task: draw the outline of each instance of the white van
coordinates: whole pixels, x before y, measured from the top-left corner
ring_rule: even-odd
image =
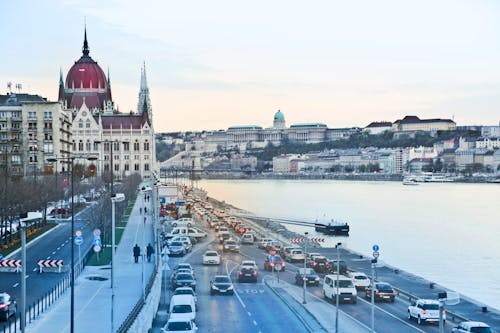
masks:
[[[335,301],[338,290],[339,302],[350,302],[354,304],[357,302],[357,291],[351,279],[345,276],[341,275],[327,275],[324,277],[323,288],[323,293],[324,297],[328,300]],[[338,288],[337,287],[337,279],[338,281]]]
[[[175,295],[171,297],[169,311],[170,315],[168,320],[186,320],[195,321],[196,317],[196,308],[194,296],[190,295],[183,294],[181,295]]]

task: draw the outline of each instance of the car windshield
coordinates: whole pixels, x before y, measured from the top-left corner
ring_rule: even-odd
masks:
[[[192,312],[192,309],[190,305],[186,304],[182,304],[180,305],[175,305],[172,309],[172,313],[188,313]]]
[[[255,264],[255,262],[249,261],[243,261],[241,265],[246,266],[254,266]]]
[[[492,333],[491,328],[487,327],[471,327],[471,328],[470,332],[481,333]]]
[[[365,280],[368,278],[364,275],[356,275],[354,278],[358,280]]]
[[[172,242],[171,245],[172,246],[183,246],[182,242],[178,241],[174,241],[176,242]]]
[[[300,269],[300,273],[303,274],[312,275],[310,274],[315,274],[314,270],[310,268],[306,268],[308,269],[303,270],[305,269]]]
[[[189,321],[188,323],[187,321],[185,322],[169,322],[167,325],[167,331],[184,331],[189,330],[191,329],[191,325]]]
[[[349,288],[353,286],[352,281],[348,280],[339,280],[338,283],[338,287],[341,288]],[[336,280],[335,281],[336,283]]]
[[[235,241],[226,241],[226,244],[229,245],[234,245],[235,243]]]
[[[388,284],[377,284],[376,287],[376,289],[381,290],[388,291],[392,291],[392,287]]]
[[[190,295],[194,295],[194,293],[192,289],[176,289],[174,293],[176,295],[182,295],[186,294]]]
[[[204,254],[206,255],[204,256],[217,256],[219,255],[215,252],[208,252]]]
[[[176,276],[177,280],[192,280],[193,278],[191,274],[190,274],[181,273]]]
[[[322,257],[316,257],[315,260],[315,262],[320,263],[326,263],[326,258]]]
[[[224,276],[219,276],[221,277],[216,277],[215,280],[216,283],[229,283],[230,281],[230,279],[228,277]]]
[[[425,310],[437,310],[439,309],[439,305],[437,304],[423,304],[422,308]]]
[[[292,250],[291,253],[294,254],[301,254],[304,252],[301,250]]]

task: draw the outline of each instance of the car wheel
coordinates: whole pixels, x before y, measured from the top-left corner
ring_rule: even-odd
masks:
[[[412,318],[410,311],[409,310],[407,314],[407,318],[410,322]]]
[[[177,223],[173,223],[172,225],[174,228],[177,227]]]
[[[418,316],[417,320],[417,324],[420,325],[422,324],[422,320],[420,316]]]

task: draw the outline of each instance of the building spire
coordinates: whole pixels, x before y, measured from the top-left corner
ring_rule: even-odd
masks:
[[[60,86],[64,86],[63,78],[62,69],[60,66],[60,73],[59,84]]]
[[[152,118],[152,109],[149,94],[149,89],[147,84],[146,71],[145,63],[144,61],[141,70],[141,78],[139,96],[138,101],[137,112],[140,114],[145,116],[148,120],[151,125]]]
[[[87,40],[86,25],[85,23],[84,34],[84,40],[82,52],[83,52],[84,56],[88,56],[89,54],[89,49]]]
[[[143,90],[148,90],[146,74],[146,71],[145,62],[143,62],[143,67],[141,69],[141,82],[140,89]]]

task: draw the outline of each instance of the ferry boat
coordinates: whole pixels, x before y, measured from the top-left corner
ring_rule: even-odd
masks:
[[[316,221],[315,226],[315,231],[326,234],[327,235],[343,235],[348,236],[349,232],[350,229],[348,224],[347,223],[343,223],[329,222],[323,223]]]
[[[412,178],[405,178],[402,183],[404,185],[419,185],[419,183],[416,179]]]

